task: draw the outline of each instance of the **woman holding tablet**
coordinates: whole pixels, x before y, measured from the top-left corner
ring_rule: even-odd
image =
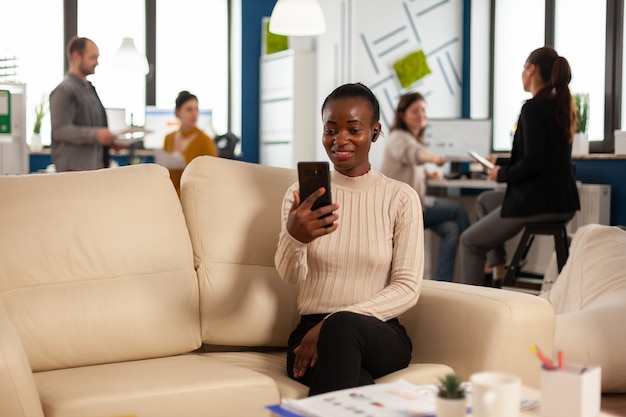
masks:
[[[527,222],[569,221],[580,208],[579,198],[571,158],[571,146],[577,123],[574,103],[568,85],[571,78],[569,62],[548,45],[533,51],[526,60],[522,74],[523,88],[533,96],[522,106],[512,146],[511,157],[507,165],[497,166],[488,170],[489,179],[508,184],[505,192],[488,192],[479,196],[477,207],[479,219],[461,235],[461,277],[464,284],[484,285],[485,256],[489,265],[497,271],[503,271],[506,261],[505,242],[520,232]],[[494,276],[496,286],[501,276]]]

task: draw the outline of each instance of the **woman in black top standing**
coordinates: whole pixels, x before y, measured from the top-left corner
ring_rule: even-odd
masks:
[[[505,192],[489,192],[479,196],[477,203],[478,221],[461,235],[461,278],[463,283],[484,285],[485,256],[490,266],[497,270],[503,270],[502,266],[506,263],[505,242],[519,233],[527,222],[568,221],[581,208],[571,158],[571,145],[577,124],[575,105],[568,85],[571,79],[571,71],[568,61],[548,45],[533,51],[526,60],[522,74],[523,88],[533,95],[522,107],[513,141],[510,162],[506,165],[498,166],[488,171],[489,178],[508,185]]]

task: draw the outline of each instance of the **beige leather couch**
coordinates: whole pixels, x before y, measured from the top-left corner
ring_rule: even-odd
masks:
[[[263,406],[279,402],[281,396],[305,396],[307,388],[287,378],[284,369],[284,345],[297,320],[296,288],[281,281],[274,270],[273,257],[279,230],[279,209],[285,189],[297,178],[294,171],[205,156],[193,161],[184,173],[180,202],[164,168],[148,164],[100,171],[0,177],[0,416],[92,417],[137,416],[268,416]],[[417,383],[431,383],[452,368],[466,378],[473,372],[488,368],[520,374],[527,385],[538,386],[538,361],[529,353],[528,344],[537,342],[549,355],[554,334],[554,313],[548,302],[538,297],[499,290],[425,281],[417,306],[400,318],[414,340],[413,365],[382,380],[402,377]]]

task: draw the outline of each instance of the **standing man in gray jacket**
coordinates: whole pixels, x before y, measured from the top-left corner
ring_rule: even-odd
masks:
[[[95,72],[95,68],[98,64],[99,50],[96,44],[88,38],[74,37],[69,42],[67,48],[67,55],[70,67],[64,79],[50,94],[50,107],[52,132],[51,137],[51,149],[52,161],[55,165],[57,172],[66,171],[93,170],[108,167],[109,163],[109,147],[114,143],[116,136],[107,127],[106,112],[93,86],[86,77]]]

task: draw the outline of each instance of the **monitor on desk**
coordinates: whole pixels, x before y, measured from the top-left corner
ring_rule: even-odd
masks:
[[[145,115],[145,126],[150,132],[145,135],[144,140],[144,147],[148,149],[161,149],[163,146],[165,135],[178,129],[180,125],[180,121],[175,114],[174,109],[161,109],[153,107],[147,107]],[[210,136],[213,137],[214,133],[212,129],[212,110],[202,110],[201,108],[197,122],[197,127],[201,129]]]
[[[126,112],[124,108],[104,108],[107,116],[107,124],[110,131],[115,133],[119,132],[128,127],[126,120]]]
[[[453,179],[466,175],[470,175],[470,163],[474,161],[469,155],[469,151],[473,151],[484,157],[491,152],[492,124],[491,119],[430,119],[427,127],[425,140],[431,152],[445,156],[449,163],[443,166],[441,170],[445,177]]]
[[[484,157],[491,153],[492,135],[492,123],[491,119],[429,119],[425,140],[432,152],[443,156],[452,161],[473,161],[468,153],[471,149]]]

